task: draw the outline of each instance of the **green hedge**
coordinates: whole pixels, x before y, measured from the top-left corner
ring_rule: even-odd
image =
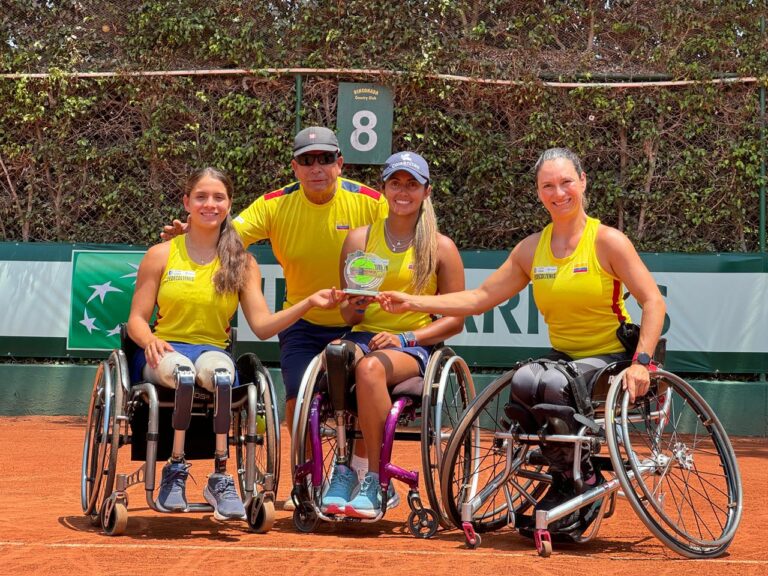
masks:
[[[368,2],[274,2],[218,0],[36,2],[10,0],[0,19],[0,72],[52,74],[47,78],[0,78],[0,239],[16,241],[78,241],[154,243],[161,224],[180,214],[179,186],[191,168],[212,163],[234,174],[238,193],[236,208],[291,179],[289,163],[296,104],[295,83],[291,75],[178,76],[75,78],[71,72],[233,68],[300,67],[346,69],[377,68],[404,74],[384,76],[360,73],[306,74],[301,122],[335,126],[338,81],[374,81],[392,86],[395,97],[394,148],[418,150],[431,161],[435,178],[435,201],[442,229],[462,248],[506,249],[547,220],[537,201],[530,170],[541,150],[554,145],[569,146],[582,155],[589,179],[590,212],[621,229],[644,251],[755,251],[759,241],[760,162],[765,152],[760,136],[759,89],[766,84],[768,45],[759,25],[766,6],[763,1],[589,2],[461,2],[405,0],[396,4]],[[730,75],[758,77],[759,82],[635,88],[548,87],[543,80],[614,80],[618,77],[710,80]],[[513,85],[444,80],[436,73],[518,81]],[[346,175],[376,185],[378,168],[349,166]]]

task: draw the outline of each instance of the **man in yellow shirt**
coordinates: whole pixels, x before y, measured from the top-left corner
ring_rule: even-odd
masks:
[[[343,161],[335,134],[329,129],[322,127],[309,127],[296,134],[291,165],[298,181],[261,196],[234,219],[234,225],[246,246],[263,239],[269,239],[274,253],[283,270],[286,281],[287,293],[284,307],[289,307],[318,289],[340,286],[338,261],[342,245],[349,230],[369,224],[387,215],[387,203],[379,192],[360,183],[341,177]],[[282,376],[286,391],[286,420],[290,424],[302,375],[312,358],[348,330],[339,310],[312,310],[295,324],[279,334]]]

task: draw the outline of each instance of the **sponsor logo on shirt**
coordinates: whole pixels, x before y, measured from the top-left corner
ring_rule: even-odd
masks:
[[[195,271],[189,270],[179,270],[169,269],[167,275],[167,281],[175,281],[194,282],[195,278]]]
[[[556,266],[538,266],[534,268],[533,274],[535,280],[551,279],[555,279],[557,273],[558,267]]]

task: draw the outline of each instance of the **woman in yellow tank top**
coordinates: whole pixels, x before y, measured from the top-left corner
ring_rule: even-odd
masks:
[[[657,285],[628,238],[618,230],[602,224],[586,214],[584,203],[587,177],[577,156],[568,149],[554,148],[544,152],[536,163],[535,174],[538,197],[551,216],[551,223],[542,231],[528,236],[513,249],[505,262],[476,289],[436,296],[417,295],[384,291],[380,296],[383,308],[394,313],[412,311],[458,315],[476,315],[489,310],[517,294],[532,282],[535,301],[546,320],[553,349],[552,358],[573,362],[585,376],[610,362],[635,355],[623,381],[632,401],[647,392],[649,385],[649,362],[661,333],[666,309]],[[537,404],[569,405],[571,401],[566,378],[561,372],[533,362],[517,370],[512,381],[512,401],[520,407],[520,424],[536,427],[530,407]],[[573,495],[576,485],[569,476],[573,466],[573,449],[542,447],[549,461],[554,483],[536,509],[548,509]],[[627,287],[643,309],[638,345],[635,350],[626,351],[616,335],[619,324],[630,319],[623,305],[623,286]],[[586,486],[603,480],[588,461],[581,464]],[[572,515],[558,521],[558,529],[566,530],[590,521]]]
[[[236,383],[235,365],[226,350],[229,339],[229,325],[239,303],[251,328],[258,337],[265,339],[288,327],[312,307],[330,308],[337,304],[333,289],[319,291],[289,308],[271,315],[261,290],[261,275],[257,263],[246,251],[231,222],[233,185],[227,176],[215,168],[205,168],[194,173],[188,180],[183,199],[185,209],[189,214],[189,225],[186,233],[149,249],[140,264],[127,328],[130,337],[141,349],[132,360],[132,377],[136,380],[141,378],[176,390],[173,418],[174,437],[171,458],[163,469],[158,499],[159,506],[166,511],[184,511],[187,507],[185,484],[190,466],[184,460],[185,434],[190,422],[194,383],[214,393],[216,401],[214,428],[216,439],[214,472],[209,476],[204,489],[204,497],[214,508],[214,515],[218,520],[244,518],[245,510],[236,490],[232,476],[226,473],[227,438],[231,417],[231,389]],[[149,323],[156,306],[157,312],[154,330]]]
[[[340,305],[344,320],[354,328],[342,338],[355,344],[355,376],[359,426],[362,432],[367,459],[359,448],[363,443],[357,443],[350,467],[337,465],[322,504],[324,512],[363,518],[375,518],[381,509],[379,482],[379,458],[386,418],[392,406],[388,389],[409,378],[423,374],[432,346],[460,332],[463,327],[463,318],[459,316],[441,318],[433,321],[431,315],[412,311],[396,317],[383,311],[373,298],[353,295]],[[383,189],[389,208],[388,218],[351,231],[343,244],[340,262],[342,284],[347,256],[358,250],[375,254],[387,262],[387,274],[379,288],[429,294],[452,292],[464,289],[464,268],[458,251],[452,240],[439,233],[430,197],[431,193],[429,167],[422,157],[412,151],[393,154],[386,162],[382,173]],[[397,506],[399,500],[391,483],[387,509]],[[363,475],[358,488],[358,475]],[[357,487],[358,494],[351,497]]]

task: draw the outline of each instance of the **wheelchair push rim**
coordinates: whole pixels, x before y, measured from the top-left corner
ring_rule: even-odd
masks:
[[[127,363],[122,350],[114,350],[107,359],[101,362],[97,369],[91,394],[84,440],[81,473],[81,505],[84,513],[96,521],[100,513],[101,502],[111,494],[114,483],[120,438],[120,416],[122,415],[127,375]]]
[[[447,529],[452,527],[451,519],[440,498],[441,492],[440,479],[441,467],[450,437],[461,421],[461,416],[475,396],[474,384],[467,363],[446,346],[434,352],[425,372],[421,411],[422,423],[421,438],[422,466],[425,489],[431,509],[436,511],[440,525]]]
[[[275,397],[274,385],[268,372],[259,361],[255,354],[247,353],[237,359],[239,374],[253,376],[253,382],[241,382],[251,387],[248,391],[248,401],[239,409],[233,412],[232,426],[241,496],[247,504],[250,499],[268,496],[268,500],[273,501],[277,492],[279,479],[280,447],[279,421]],[[263,503],[259,502],[256,509],[260,509]]]
[[[707,558],[721,555],[731,543],[741,518],[742,508],[742,490],[739,471],[734,452],[726,433],[713,411],[691,385],[674,374],[659,370],[651,374],[651,388],[646,396],[631,405],[627,394],[622,389],[621,374],[611,386],[606,403],[606,436],[612,462],[623,491],[633,509],[653,534],[673,551],[690,558]]]

